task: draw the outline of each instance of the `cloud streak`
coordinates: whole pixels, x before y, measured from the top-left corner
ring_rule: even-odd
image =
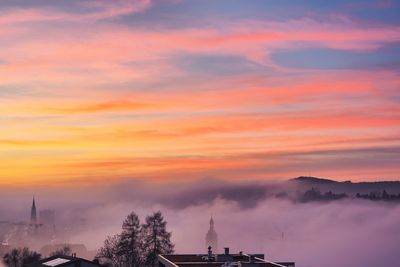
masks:
[[[77,4],[77,8],[85,10],[84,12],[69,12],[56,9],[57,6],[37,8],[33,7],[21,8],[16,8],[9,10],[3,10],[0,21],[0,25],[8,25],[25,23],[59,22],[80,22],[85,21],[87,22],[113,18],[143,11],[147,9],[151,6],[152,0],[113,1],[112,5],[109,1],[83,1]]]

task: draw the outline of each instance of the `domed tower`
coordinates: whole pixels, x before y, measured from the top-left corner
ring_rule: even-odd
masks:
[[[205,241],[206,241],[205,245],[207,249],[210,245],[212,249],[216,254],[218,251],[218,236],[215,230],[214,225],[214,221],[212,217],[211,216],[210,223],[210,227],[206,235]]]

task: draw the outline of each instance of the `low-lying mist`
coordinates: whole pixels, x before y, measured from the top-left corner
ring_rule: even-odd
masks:
[[[161,184],[130,183],[105,187],[100,185],[89,188],[71,188],[59,189],[37,188],[35,192],[37,201],[38,209],[51,208],[56,210],[58,223],[67,224],[81,218],[85,220],[85,227],[73,233],[68,241],[72,243],[84,243],[90,249],[98,249],[106,237],[120,232],[122,221],[129,212],[135,211],[143,222],[147,215],[159,210],[163,213],[166,220],[178,253],[205,253],[205,235],[208,229],[210,216],[213,216],[219,239],[220,253],[224,247],[230,247],[232,252],[264,253],[268,259],[276,261],[296,261],[296,266],[303,267],[335,266],[354,267],[399,266],[400,228],[400,205],[391,203],[352,199],[339,200],[325,203],[300,203],[274,197],[274,189],[278,193],[283,189],[275,184],[250,183],[242,184],[203,181],[205,182],[179,184]],[[27,195],[27,189],[12,193],[1,194],[0,219],[28,218],[29,214],[31,195]],[[287,191],[296,189],[287,187]]]

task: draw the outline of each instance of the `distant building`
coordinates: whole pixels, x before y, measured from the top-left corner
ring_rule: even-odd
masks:
[[[205,246],[207,249],[210,245],[212,247],[213,251],[218,252],[218,236],[215,230],[213,218],[211,216],[209,229],[208,231],[205,238]]]
[[[11,249],[12,249],[10,245],[3,243],[1,244],[0,245],[0,258],[3,258],[5,254],[11,251]]]
[[[46,258],[35,263],[30,264],[23,266],[26,267],[102,267],[99,263],[80,258],[78,258],[74,256],[54,256],[52,257]]]
[[[11,233],[13,227],[13,223],[8,221],[0,221],[0,241],[1,245],[6,246],[9,244],[9,240],[11,235],[10,236],[10,231]],[[1,253],[0,251],[0,255],[1,257]]]
[[[29,228],[29,234],[32,235],[37,235],[39,226],[37,218],[37,210],[36,206],[35,197],[33,197],[32,205],[31,208],[31,212]]]
[[[0,221],[0,243],[2,246],[0,249],[0,256],[5,247],[9,246],[12,247],[20,247],[27,246],[33,249],[37,250],[45,244],[54,243],[56,235],[55,230],[55,212],[51,210],[47,210],[39,211],[35,196],[33,196],[30,209],[28,208],[30,212],[29,216],[26,220],[18,222],[19,221]]]
[[[69,247],[72,253],[86,259],[92,259],[96,256],[96,251],[89,251],[84,244],[71,244],[66,243],[62,244],[49,244],[42,247],[39,251],[40,254],[46,257],[51,255],[50,254],[56,251],[62,250],[65,247]]]
[[[55,226],[55,212],[56,211],[47,209],[45,210],[41,210],[39,213],[39,220],[42,225],[47,228],[54,228]]]
[[[295,262],[284,262],[278,263],[265,260],[263,254],[243,254],[245,253],[231,254],[229,252],[229,248],[225,248],[225,254],[213,254],[210,247],[207,254],[200,255],[198,254],[186,254],[164,255],[158,255],[158,267],[211,267],[215,266],[224,267],[295,267]]]
[[[50,240],[54,239],[55,235],[56,226],[55,225],[55,211],[47,209],[45,210],[41,210],[39,213],[39,221],[41,226],[40,233],[42,236]]]
[[[36,208],[35,197],[33,197],[33,200],[31,209],[30,224],[34,226],[37,225],[37,212]]]

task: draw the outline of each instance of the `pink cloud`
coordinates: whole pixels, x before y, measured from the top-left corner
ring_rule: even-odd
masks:
[[[43,22],[51,22],[58,21],[62,22],[85,21],[93,21],[117,17],[134,13],[141,12],[149,8],[152,4],[152,0],[140,0],[126,1],[120,0],[109,2],[111,1],[99,1],[87,0],[78,4],[82,7],[89,8],[92,10],[84,13],[74,13],[47,8],[32,8],[18,9],[3,11],[0,17],[0,25],[6,25],[22,23]]]

